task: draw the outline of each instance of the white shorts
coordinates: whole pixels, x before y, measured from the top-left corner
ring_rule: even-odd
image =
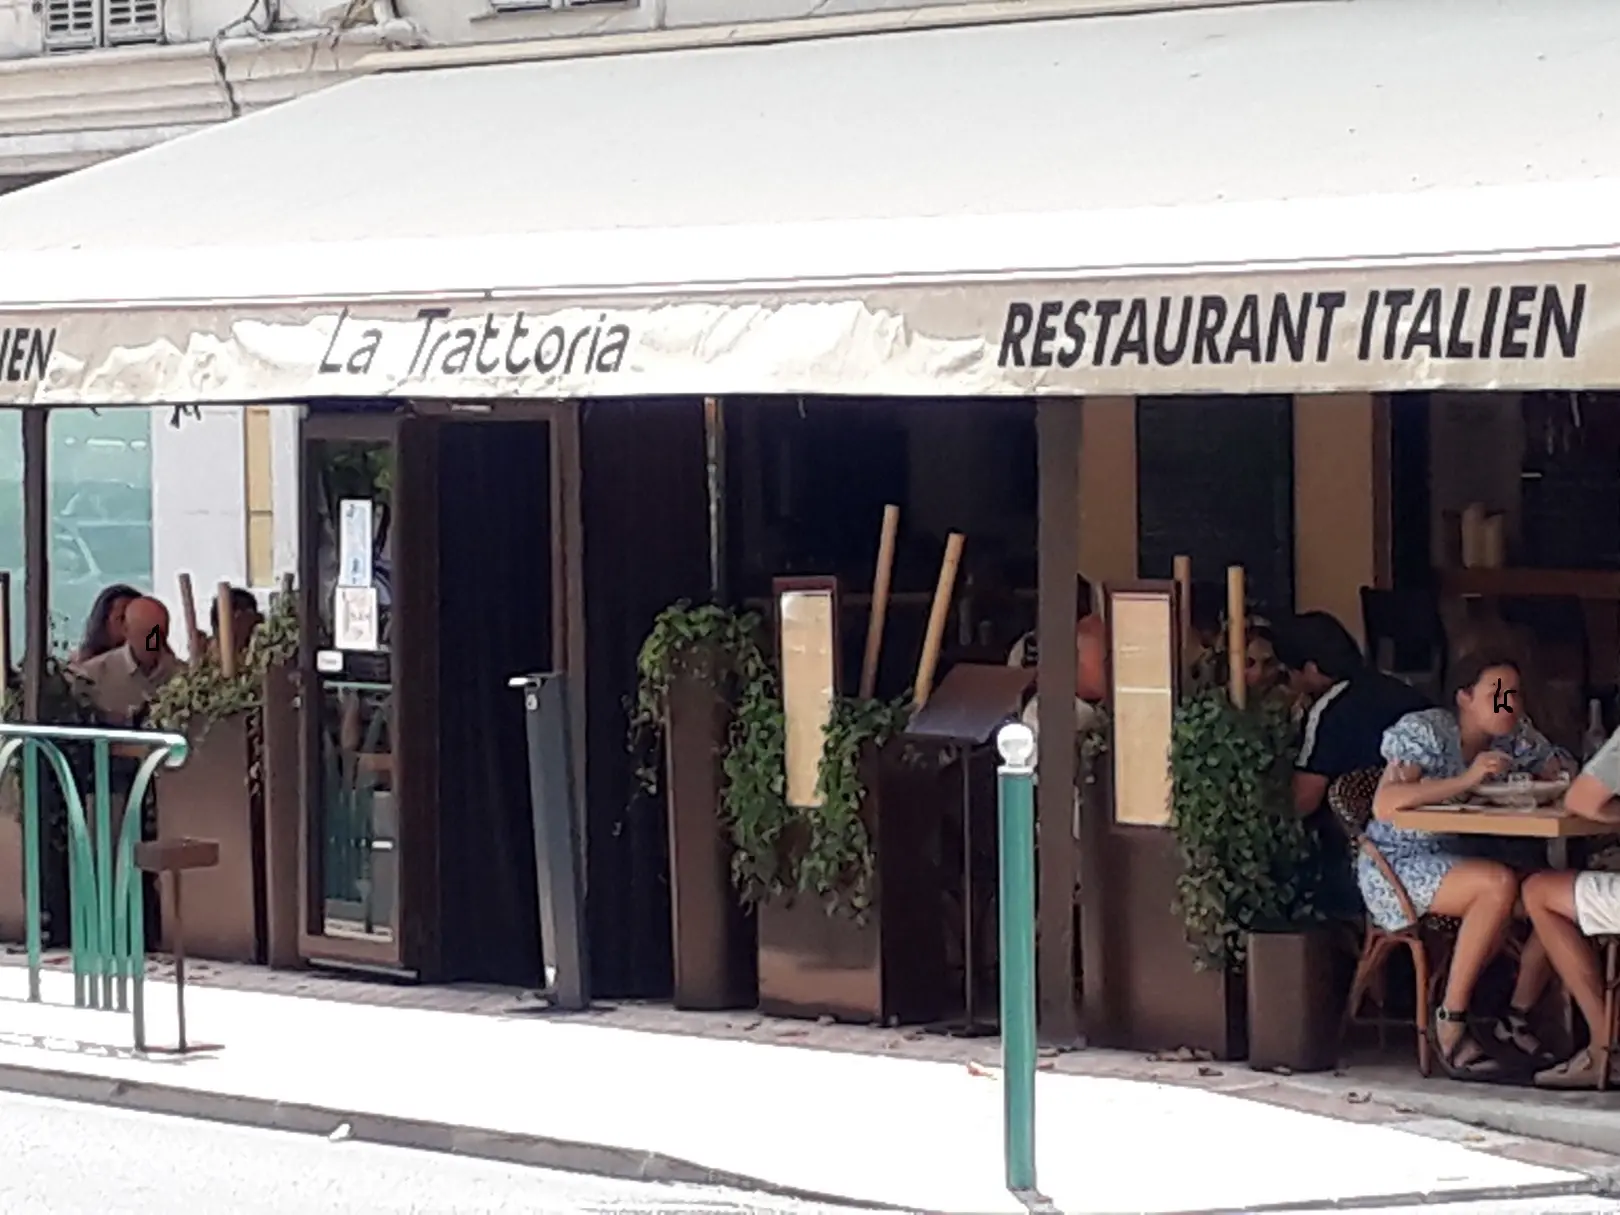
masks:
[[[1582,933],[1587,936],[1620,935],[1620,872],[1584,871],[1576,875],[1574,883],[1574,901],[1577,923]]]

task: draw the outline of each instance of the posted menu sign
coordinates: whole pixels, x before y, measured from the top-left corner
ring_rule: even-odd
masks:
[[[0,317],[0,401],[91,404],[271,401],[312,397],[536,398],[791,393],[938,396],[1332,392],[1419,389],[1620,389],[1620,263],[1592,260],[1481,266],[1388,267],[1143,278],[871,285],[727,290],[580,300],[540,299],[453,306],[376,302],[344,306],[218,305]]]

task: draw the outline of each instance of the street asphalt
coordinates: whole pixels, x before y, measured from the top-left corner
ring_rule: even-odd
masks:
[[[436,1153],[418,1152],[335,1137],[326,1139],[0,1092],[0,1211],[7,1215],[379,1215],[548,1215],[552,1213],[669,1212],[673,1215],[852,1215],[849,1210],[735,1191],[619,1181]]]

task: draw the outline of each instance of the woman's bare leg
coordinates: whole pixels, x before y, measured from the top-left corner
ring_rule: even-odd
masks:
[[[1467,1013],[1479,976],[1500,948],[1518,896],[1518,877],[1509,867],[1492,861],[1470,858],[1457,861],[1443,879],[1429,909],[1432,914],[1456,917],[1462,920],[1454,948],[1442,1009],[1461,1016]],[[1461,1020],[1441,1020],[1436,1027],[1442,1053],[1450,1055],[1467,1029]],[[1483,1053],[1476,1045],[1472,1050],[1456,1060],[1465,1065]]]

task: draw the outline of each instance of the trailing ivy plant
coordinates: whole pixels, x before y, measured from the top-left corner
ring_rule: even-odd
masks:
[[[294,659],[298,644],[298,623],[295,594],[277,594],[268,615],[254,631],[232,676],[224,674],[215,645],[160,687],[150,706],[146,721],[150,729],[182,733],[194,742],[201,742],[210,726],[233,715],[262,708],[265,674],[274,666]]]
[[[1293,926],[1315,921],[1314,891],[1310,889],[1314,841],[1292,806],[1294,731],[1286,697],[1263,694],[1242,710],[1232,704],[1224,688],[1214,685],[1195,689],[1175,710],[1171,739],[1172,823],[1185,869],[1178,881],[1176,907],[1184,922],[1187,940],[1199,969],[1238,969],[1243,965],[1245,935],[1253,930]]]
[[[660,612],[639,651],[637,661],[637,686],[629,708],[630,749],[636,760],[636,773],[641,790],[655,794],[659,786],[663,718],[668,694],[676,680],[693,674],[728,699],[768,669],[758,643],[761,620],[755,613],[738,613],[714,604],[694,605],[683,599]]]
[[[1078,774],[1082,783],[1093,784],[1097,782],[1102,764],[1106,762],[1111,738],[1112,722],[1108,707],[1102,703],[1093,706],[1092,720],[1089,725],[1079,731],[1077,735],[1078,756],[1079,760]]]
[[[722,817],[733,846],[733,880],[744,902],[754,903],[795,892],[818,896],[828,910],[863,916],[869,904],[874,861],[870,839],[859,814],[865,791],[859,775],[859,758],[867,745],[882,746],[904,725],[907,710],[901,703],[837,698],[828,724],[818,777],[821,805],[810,808],[790,807],[786,801],[785,719],[777,676],[760,643],[762,624],[757,614],[681,601],[659,614],[638,655],[638,685],[630,709],[630,741],[641,789],[651,793],[658,788],[663,711],[673,681],[692,674],[716,689],[730,705],[731,719],[722,756]]]
[[[912,704],[904,697],[892,701],[839,697],[834,700],[825,733],[818,777],[819,805],[794,811],[804,829],[794,851],[795,889],[819,896],[829,914],[840,910],[862,920],[870,907],[875,859],[870,837],[860,811],[867,791],[861,778],[861,760],[870,750],[880,749],[906,727]]]

